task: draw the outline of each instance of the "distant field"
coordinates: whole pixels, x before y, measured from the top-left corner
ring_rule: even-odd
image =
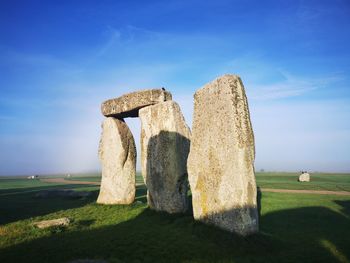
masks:
[[[269,172],[264,172],[266,173],[257,172],[256,177],[257,185],[262,188],[285,189],[308,190],[317,190],[340,191],[350,191],[350,174],[329,174],[323,173],[311,174],[311,182],[298,182],[297,180],[299,173]],[[43,182],[37,179],[32,180],[28,179],[24,179],[25,177],[20,178],[24,180],[18,180],[18,177],[0,177],[0,189],[23,188],[31,187],[32,188],[46,186],[52,186],[52,184]],[[69,178],[65,175],[41,176],[39,178],[53,178],[60,177],[69,180],[80,181],[101,182],[101,174],[72,174]],[[136,181],[137,184],[143,184],[143,179],[140,172],[137,172]]]
[[[101,180],[101,176],[93,176],[87,177],[83,176],[85,177],[75,177],[65,178],[66,180],[77,181],[85,181],[96,182],[100,182]]]
[[[20,179],[16,178],[10,179],[1,179],[0,177],[0,190],[2,190],[0,193],[2,193],[7,192],[3,190],[7,190],[11,192],[15,191],[19,189],[30,188],[32,189],[40,187],[48,186],[49,187],[53,185],[50,183],[41,182],[40,180],[36,179],[31,180],[27,179]]]
[[[297,180],[299,174],[295,173],[279,173],[256,173],[256,177],[257,185],[263,188],[286,189],[293,189],[318,190],[341,191],[350,191],[350,174],[328,174],[324,173],[312,174],[311,172],[311,182],[298,182]]]
[[[64,178],[67,180],[82,181],[99,182],[101,181],[101,175],[95,176],[97,175],[87,176],[82,175],[84,176],[73,176],[69,178]],[[144,182],[142,176],[140,172],[137,172],[136,177],[136,183],[139,184],[143,184]]]
[[[262,188],[285,189],[308,190],[317,190],[340,191],[350,191],[350,174],[329,174],[323,173],[311,174],[311,182],[298,182],[298,173],[270,172],[261,173],[257,171],[256,176],[257,185]],[[82,175],[74,176],[65,179],[70,180],[78,180],[85,181],[98,182],[101,180],[101,176],[92,175],[88,176]],[[138,184],[142,184],[143,180],[140,172],[138,172],[136,177],[136,181]]]
[[[137,203],[126,206],[118,205],[112,206],[95,204],[98,193],[99,186],[64,185],[43,183],[37,180],[18,179],[0,180],[0,262],[66,262],[78,259],[103,259],[111,262],[281,262],[349,262],[350,256],[350,197],[343,196],[271,193],[262,193],[262,202],[260,234],[245,239],[195,221],[191,214],[181,215],[169,215],[152,211],[147,208],[144,186],[137,186]],[[92,191],[93,195],[85,199],[71,199],[57,198],[39,199],[35,198],[36,191],[50,188],[70,188],[76,190]],[[31,224],[38,220],[59,218],[58,217],[68,216],[73,222],[66,228],[56,228],[41,230],[34,228]],[[258,180],[272,178],[276,185],[292,180],[294,175],[283,175],[280,179],[274,180],[282,175],[257,174]],[[333,175],[321,176],[322,182]],[[86,179],[99,180],[97,176],[85,178]]]

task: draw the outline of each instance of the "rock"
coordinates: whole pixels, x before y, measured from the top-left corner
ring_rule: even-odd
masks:
[[[151,105],[170,100],[172,99],[172,94],[163,88],[161,89],[153,89],[134,92],[126,94],[118,98],[108,100],[102,103],[101,110],[102,110],[102,114],[108,117],[113,116],[118,118],[133,117],[138,117],[139,113],[139,109]]]
[[[35,195],[36,198],[54,198],[58,197],[69,198],[84,198],[88,197],[92,195],[92,192],[86,191],[77,191],[65,189],[52,189],[48,190],[44,190],[40,191],[37,193]]]
[[[310,182],[310,174],[308,173],[303,173],[299,176],[298,181],[301,182]]]
[[[65,218],[61,218],[50,220],[46,220],[33,223],[33,225],[41,229],[50,227],[55,226],[68,226],[70,222],[70,220],[68,218],[64,217]]]
[[[97,201],[97,203],[104,204],[129,204],[133,203],[135,196],[136,157],[136,150],[133,136],[126,123],[122,120],[121,120],[110,117],[105,119],[102,125],[102,132],[99,149],[99,156],[102,167],[102,177],[100,191]]]
[[[188,163],[189,182],[191,187],[194,218],[232,232],[242,235],[247,235],[258,231],[257,191],[254,172],[255,147],[247,100],[241,79],[234,75],[225,75],[207,84],[196,92],[194,96],[194,113],[190,154],[188,158]]]
[[[190,144],[190,130],[186,124],[178,104],[173,101],[168,101],[141,109],[139,113],[141,121],[141,158],[142,174],[148,190],[147,194],[147,198],[150,208],[159,211],[164,211],[170,213],[184,213],[188,208],[188,199],[187,195],[188,189],[187,169],[186,165]]]

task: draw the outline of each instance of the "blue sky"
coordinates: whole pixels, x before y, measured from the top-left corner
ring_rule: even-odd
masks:
[[[231,73],[240,75],[246,87],[256,141],[256,169],[292,171],[306,170],[319,171],[350,172],[350,1],[195,1],[182,1],[29,1],[0,1],[0,175],[60,173],[94,171],[99,169],[97,150],[103,117],[100,112],[100,104],[103,100],[141,89],[164,86],[173,93],[173,97],[181,106],[187,122],[191,127],[194,92],[206,83],[225,73]],[[139,119],[127,119],[136,140],[139,145]]]

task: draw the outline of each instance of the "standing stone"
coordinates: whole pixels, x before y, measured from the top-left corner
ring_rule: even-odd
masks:
[[[299,182],[310,182],[310,174],[305,172],[301,174],[298,179]]]
[[[138,117],[139,113],[139,109],[151,105],[152,105],[173,99],[171,93],[167,91],[163,88],[159,89],[152,89],[133,92],[124,95],[120,97],[108,100],[102,103],[101,108],[102,114],[107,117],[115,117],[119,118],[134,117]]]
[[[223,229],[243,235],[251,234],[258,231],[257,192],[254,171],[255,147],[247,100],[241,79],[234,75],[224,75],[201,88],[194,94],[194,114],[191,147],[188,162],[189,182],[191,187],[194,218],[217,226]]]
[[[150,208],[160,211],[165,211],[169,213],[184,213],[188,208],[188,196],[187,161],[190,145],[190,130],[186,124],[178,104],[173,101],[168,101],[144,108],[139,111],[139,116],[141,120],[141,156],[142,174],[148,190],[147,194],[147,198]]]
[[[99,196],[98,195],[97,203],[104,204],[129,204],[133,202],[135,197],[135,186],[136,164],[136,150],[133,136],[126,123],[122,120],[121,120],[110,117],[105,119],[102,125],[102,134],[99,149],[99,156],[102,166],[102,178]]]

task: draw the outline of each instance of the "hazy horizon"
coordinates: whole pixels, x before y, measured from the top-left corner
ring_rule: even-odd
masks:
[[[77,172],[71,173],[67,172],[57,173],[47,173],[27,174],[16,174],[8,175],[0,174],[0,177],[25,177],[35,175],[42,177],[58,176],[60,177],[65,176],[69,174],[71,177],[69,178],[73,178],[76,176],[80,177],[80,176],[84,177],[95,176],[96,174],[101,175],[101,171],[83,171],[81,172]],[[348,175],[350,172],[336,172],[328,171],[330,172],[324,171],[305,171],[308,172],[311,176],[314,174],[340,175],[345,174],[343,175]],[[279,173],[283,174],[294,173],[298,174],[302,171],[271,171],[267,170],[261,171],[261,168],[260,170],[256,170],[255,173],[260,173],[258,174],[265,173]],[[141,170],[137,169],[136,172],[141,174]]]
[[[94,2],[78,1],[42,2],[33,0],[29,2],[21,1],[0,2],[0,32],[3,37],[0,44],[0,175],[13,175],[71,173],[98,170],[100,166],[97,153],[103,117],[100,111],[100,105],[104,100],[142,89],[164,87],[171,92],[175,101],[179,103],[187,123],[191,128],[193,109],[193,94],[197,89],[223,74],[237,74],[242,78],[247,95],[256,144],[256,171],[295,171],[350,172],[350,15],[350,4],[346,1],[243,1],[174,1],[167,3],[162,1]],[[133,132],[139,156],[140,121],[136,119],[125,119]],[[139,157],[136,169],[140,169]]]

